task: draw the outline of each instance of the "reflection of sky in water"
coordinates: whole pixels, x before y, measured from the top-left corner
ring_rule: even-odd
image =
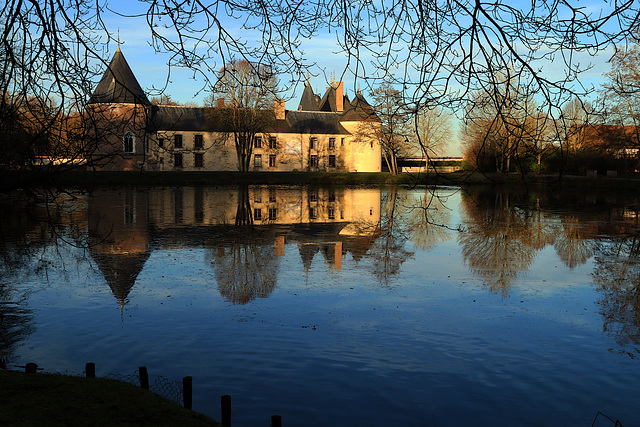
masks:
[[[67,247],[58,253],[51,249],[42,256],[53,262],[44,276],[19,275],[21,286],[35,290],[26,302],[34,312],[34,332],[15,348],[15,365],[34,361],[47,370],[80,374],[86,362],[95,361],[98,375],[133,372],[138,366],[148,366],[151,378],[158,374],[175,380],[187,375],[194,376],[194,409],[219,418],[219,395],[231,394],[234,426],[267,424],[270,415],[278,413],[290,425],[358,425],[589,425],[599,410],[631,426],[636,420],[638,372],[637,361],[623,353],[637,350],[619,347],[611,336],[604,334],[599,293],[593,283],[594,259],[570,268],[560,260],[552,243],[537,251],[526,271],[519,271],[506,294],[491,292],[483,277],[472,273],[464,259],[455,231],[447,231],[448,236],[426,251],[406,240],[403,247],[411,253],[384,285],[373,275],[378,257],[345,255],[339,270],[321,250],[314,253],[308,271],[303,268],[299,241],[286,241],[284,255],[277,258],[275,277],[278,284],[267,297],[253,299],[244,304],[233,304],[220,293],[217,278],[220,254],[213,245],[206,248],[175,245],[153,248],[121,308],[100,272],[73,260],[87,251]],[[463,221],[457,210],[459,195],[449,197],[449,226],[456,227]],[[272,241],[259,256],[275,255]]]

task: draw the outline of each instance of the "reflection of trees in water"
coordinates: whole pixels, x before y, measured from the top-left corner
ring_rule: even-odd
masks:
[[[397,188],[393,187],[387,194],[383,196],[382,211],[380,226],[380,233],[370,250],[370,254],[374,261],[374,266],[373,273],[383,284],[388,285],[391,277],[398,273],[402,264],[414,254],[406,250],[404,247],[408,239],[407,223],[403,220],[401,208],[402,204],[398,200],[406,196],[398,194]]]
[[[462,253],[472,272],[484,278],[492,292],[508,296],[510,287],[520,272],[528,270],[535,258],[536,250],[542,249],[547,243],[553,240],[553,228],[545,225],[544,216],[537,212],[531,213],[530,211],[513,206],[510,195],[506,190],[488,194],[476,194],[472,197],[463,197],[463,211],[466,221],[466,231],[459,235],[459,242],[462,247]]]
[[[578,218],[574,217],[566,217],[562,219],[562,232],[560,232],[555,240],[554,247],[559,257],[565,265],[571,269],[586,263],[589,258],[593,255],[594,247],[593,242],[585,231]]]
[[[37,273],[46,275],[47,270],[54,264],[48,257],[53,253],[61,254],[68,245],[83,248],[87,246],[86,237],[86,198],[68,192],[56,193],[45,191],[38,193],[32,191],[28,193],[18,192],[5,193],[0,200],[0,209],[2,213],[2,221],[0,221],[0,279],[5,276],[14,274],[28,266]],[[57,251],[49,251],[49,255],[43,256],[44,250],[54,246]]]
[[[18,287],[16,278],[24,272],[41,276],[45,282],[51,268],[60,268],[64,274],[68,264],[67,245],[80,246],[85,245],[86,228],[86,205],[84,199],[68,192],[59,194],[46,191],[38,193],[34,191],[28,194],[21,192],[5,193],[0,200],[0,207],[3,219],[0,223],[0,368],[4,367],[11,359],[14,347],[34,331],[32,310],[26,307],[30,290],[23,290]],[[59,262],[51,258],[56,255],[60,257]]]
[[[594,282],[599,285],[598,289],[602,295],[602,299],[598,302],[604,323],[603,328],[604,332],[612,336],[621,347],[635,346],[635,352],[640,354],[640,300],[640,236],[637,232],[633,235],[628,237],[615,239],[599,246],[595,257]]]
[[[214,269],[220,293],[229,301],[238,304],[245,304],[257,298],[268,297],[275,288],[279,263],[279,257],[275,255],[273,242],[259,241],[251,236],[237,236],[227,245],[219,247],[216,254],[212,254],[211,262]]]
[[[12,358],[13,352],[17,344],[23,340],[34,331],[32,310],[26,308],[27,294],[21,294],[13,288],[11,284],[3,281],[0,284],[0,369],[5,369]]]
[[[521,271],[526,271],[530,266],[535,256],[535,252],[524,243],[517,228],[512,226],[499,230],[488,230],[472,226],[465,232],[460,235],[459,242],[462,247],[462,253],[472,272],[484,278],[490,288],[491,292],[498,293],[507,296],[513,282]]]
[[[446,197],[436,193],[429,189],[425,189],[424,193],[414,200],[410,200],[405,208],[407,212],[406,217],[406,224],[411,240],[417,249],[431,251],[439,244],[451,238],[451,235],[449,231],[450,211],[446,206]]]
[[[0,200],[0,208],[2,212],[2,221],[0,221],[0,277],[12,274],[29,264],[34,253],[45,243],[50,241],[50,234],[47,227],[45,207],[32,201],[21,199],[21,195],[15,194]]]
[[[246,226],[251,227],[253,224],[253,213],[251,208],[251,204],[249,196],[249,188],[248,184],[242,184],[238,186],[237,204],[237,208],[235,220],[235,226]]]
[[[211,262],[214,268],[220,293],[228,300],[236,304],[245,304],[255,299],[269,296],[276,285],[278,262],[274,247],[275,241],[260,235],[255,231],[248,186],[241,184],[238,188],[237,205],[235,223],[236,227],[230,232],[235,233],[224,246],[219,246],[216,254],[213,254]]]

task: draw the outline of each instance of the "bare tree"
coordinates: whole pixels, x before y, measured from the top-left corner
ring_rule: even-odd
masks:
[[[437,106],[433,108],[424,108],[417,113],[416,121],[417,139],[421,152],[426,156],[434,156],[441,155],[447,147],[453,136],[453,131],[451,125],[450,114],[442,108]]]
[[[465,143],[467,147],[465,154],[468,160],[478,168],[487,169],[489,159],[494,159],[493,170],[506,173],[511,171],[516,162],[522,161],[528,149],[534,152],[536,157],[540,158],[545,142],[545,130],[547,126],[547,117],[540,113],[538,106],[528,91],[519,84],[518,77],[507,73],[497,77],[490,91],[480,89],[474,93],[474,100],[466,107],[465,118]]]
[[[583,147],[585,136],[585,130],[592,120],[593,108],[589,102],[584,102],[579,98],[575,97],[563,106],[561,116],[559,122],[559,129],[560,137],[563,142],[565,151],[568,152],[573,152]]]
[[[383,157],[390,172],[394,175],[399,174],[398,157],[410,155],[415,146],[412,142],[415,136],[411,124],[412,112],[404,101],[402,93],[394,87],[390,80],[383,82],[370,93],[374,106],[373,107],[377,120],[365,121],[361,129],[367,140],[374,139],[380,141]]]
[[[599,100],[603,115],[600,119],[602,123],[610,125],[627,126],[624,139],[627,145],[640,147],[640,41],[640,29],[636,28],[632,36],[626,40],[624,45],[618,45],[610,61],[611,65],[611,70],[605,74],[607,80],[601,91]]]
[[[274,107],[277,100],[278,80],[271,68],[264,65],[254,64],[244,60],[239,61],[234,60],[220,70],[218,80],[207,102],[210,106],[224,107],[224,125],[233,137],[236,150],[239,172],[245,172],[249,171],[252,153],[256,136],[263,134],[268,136],[268,132],[273,129],[276,119]]]

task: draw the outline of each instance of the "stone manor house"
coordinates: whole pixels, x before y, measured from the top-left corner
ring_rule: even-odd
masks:
[[[214,117],[222,117],[230,108],[220,101],[216,107],[195,107],[160,105],[152,105],[145,94],[119,48],[92,95],[85,110],[89,150],[88,159],[96,170],[124,171],[129,170],[174,171],[238,171],[238,163],[233,133],[228,133]],[[331,83],[322,97],[315,94],[307,81],[297,110],[286,110],[284,100],[276,100],[273,109],[261,113],[274,115],[269,128],[255,137],[250,167],[251,171],[302,171],[377,172],[381,171],[381,149],[375,128],[381,124],[372,108],[359,91],[351,101],[343,92],[343,82]]]

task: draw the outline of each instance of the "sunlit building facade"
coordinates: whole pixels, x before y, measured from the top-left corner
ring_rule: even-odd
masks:
[[[119,48],[91,98],[86,109],[91,165],[98,170],[207,171],[235,171],[239,170],[234,135],[225,126],[223,118],[232,111],[220,101],[216,107],[192,107],[169,105],[151,105]],[[372,108],[358,90],[352,101],[345,95],[342,82],[332,82],[322,97],[314,93],[307,81],[297,110],[287,110],[283,100],[276,100],[273,109],[260,112],[272,116],[263,132],[257,134],[251,144],[250,171],[274,171],[381,172],[381,149],[375,128],[380,123]]]

